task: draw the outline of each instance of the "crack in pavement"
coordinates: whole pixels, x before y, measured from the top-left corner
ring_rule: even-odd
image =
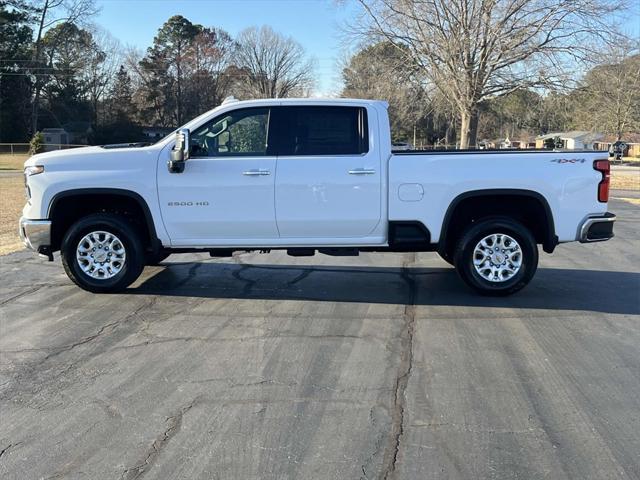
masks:
[[[65,368],[50,367],[56,370],[39,370],[51,360],[56,358],[64,353],[85,345],[112,334],[122,325],[139,316],[140,312],[148,308],[155,303],[156,298],[152,297],[149,301],[144,302],[139,307],[117,320],[104,325],[95,332],[72,343],[59,346],[44,347],[0,352],[0,354],[40,351],[52,351],[40,359],[24,364],[24,369],[16,372],[10,381],[14,383],[15,387],[12,391],[3,391],[0,396],[4,401],[14,398],[28,391],[30,396],[34,397],[41,391],[58,382],[58,379],[63,378],[79,364],[83,359],[81,354],[71,360]],[[27,388],[26,384],[34,386]],[[21,388],[21,384],[26,385]]]
[[[255,341],[270,341],[284,339],[301,339],[334,340],[338,341],[347,340],[354,340],[366,342],[376,342],[381,344],[384,348],[389,349],[383,338],[373,335],[324,334],[290,334],[243,336],[239,337],[222,337],[211,336],[207,337],[191,336],[174,336],[170,337],[148,334],[149,339],[142,342],[127,345],[113,346],[112,351],[147,347],[151,345],[167,344],[179,342],[223,343],[227,343]],[[14,351],[8,353],[17,353]]]
[[[409,303],[405,305],[404,317],[405,321],[405,327],[401,341],[403,346],[400,356],[399,366],[395,384],[395,393],[393,407],[391,411],[391,417],[392,423],[387,447],[384,454],[382,468],[379,478],[383,480],[395,478],[396,469],[401,439],[404,432],[404,418],[406,402],[405,394],[412,368],[413,360],[413,342],[415,326],[415,307],[417,292],[417,285],[411,274],[408,265],[416,262],[416,256],[414,252],[411,260],[403,263],[401,275],[409,287],[410,291]]]
[[[241,263],[239,263],[240,269],[232,272],[232,276],[245,284],[243,288],[243,295],[249,295],[254,286],[257,281],[256,279],[251,279],[243,277],[241,274],[248,269],[252,268],[252,265]]]
[[[291,287],[295,285],[303,280],[315,271],[311,268],[307,268],[302,271],[302,273],[298,275],[293,279],[288,282],[287,281],[287,286]]]
[[[0,306],[3,306],[9,303],[25,296],[27,296],[36,292],[48,286],[46,285],[37,285],[39,286],[32,287],[26,290],[16,294],[0,302]]]
[[[12,448],[22,444],[22,442],[18,442],[14,444],[10,444],[1,450],[0,451],[0,458]]]
[[[146,454],[144,459],[139,463],[131,467],[125,468],[121,476],[121,480],[136,480],[141,478],[148,472],[150,467],[154,464],[160,454],[167,445],[170,440],[180,431],[184,415],[195,406],[199,399],[197,397],[185,406],[180,408],[176,414],[166,418],[165,422],[168,427],[154,440]]]
[[[361,470],[363,474],[362,479],[367,480],[370,478],[367,472],[367,468],[373,460],[379,453],[382,448],[382,444],[384,443],[384,435],[380,435],[375,443],[375,448],[373,452],[365,459],[361,466]],[[380,408],[384,410],[389,413],[387,408],[381,405],[374,405],[370,410],[369,416],[371,425],[375,427],[376,423],[376,417],[375,413],[377,408]],[[392,389],[385,389],[390,391]]]
[[[201,261],[192,264],[187,273],[187,276],[178,282],[173,288],[179,288],[187,284],[191,280],[196,277],[197,270],[201,268],[206,262],[205,261]]]
[[[126,322],[130,319],[135,317],[143,310],[147,308],[155,302],[155,298],[152,297],[151,301],[145,303],[132,312],[120,319],[102,326],[96,333],[83,338],[76,342],[58,347],[52,347],[56,350],[42,359],[39,363],[42,364],[64,352],[68,351],[85,344],[89,343],[98,338],[106,331],[112,327],[115,327]]]

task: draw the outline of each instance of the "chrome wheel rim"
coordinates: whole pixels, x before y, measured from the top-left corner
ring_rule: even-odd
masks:
[[[76,255],[77,262],[82,271],[87,275],[92,278],[100,280],[106,280],[112,278],[120,272],[124,266],[126,261],[126,251],[122,242],[117,236],[112,233],[104,231],[93,231],[84,236],[78,243]]]
[[[522,267],[523,255],[519,244],[514,238],[508,235],[500,233],[495,233],[482,238],[475,247],[473,255],[473,262],[475,270],[483,279],[495,283],[500,283],[505,282],[513,278]]]

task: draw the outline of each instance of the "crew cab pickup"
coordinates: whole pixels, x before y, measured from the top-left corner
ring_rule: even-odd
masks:
[[[393,151],[385,101],[338,99],[274,99],[246,101],[231,100],[195,119],[154,145],[136,144],[96,146],[33,155],[25,164],[27,202],[18,228],[26,246],[51,259],[58,250],[68,277],[82,288],[94,292],[118,291],[130,285],[141,273],[145,265],[156,264],[174,252],[207,251],[213,256],[230,256],[235,251],[284,249],[291,255],[357,255],[361,252],[436,252],[455,267],[463,281],[482,294],[505,295],[521,289],[532,279],[538,263],[538,245],[550,254],[559,242],[595,242],[612,238],[615,216],[607,211],[609,188],[609,163],[606,151]]]

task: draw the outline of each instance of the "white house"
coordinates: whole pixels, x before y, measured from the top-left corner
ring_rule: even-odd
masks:
[[[61,128],[44,128],[41,132],[44,138],[44,143],[45,145],[44,150],[46,151],[57,150],[61,148],[66,148],[69,143],[69,134],[65,129]]]
[[[584,131],[572,131],[568,132],[556,132],[538,136],[536,138],[536,148],[544,148],[544,144],[545,140],[559,137],[563,144],[563,149],[576,150],[580,150],[585,149],[590,150],[594,149],[594,144],[604,137],[603,133]]]

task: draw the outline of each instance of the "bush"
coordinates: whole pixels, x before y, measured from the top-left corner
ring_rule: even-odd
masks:
[[[557,136],[553,138],[547,138],[544,142],[544,148],[547,149],[553,150],[554,149],[563,149],[564,146],[562,140]]]
[[[34,155],[40,153],[44,151],[44,135],[40,132],[36,132],[31,139],[29,145],[30,145],[29,152],[30,155]]]

